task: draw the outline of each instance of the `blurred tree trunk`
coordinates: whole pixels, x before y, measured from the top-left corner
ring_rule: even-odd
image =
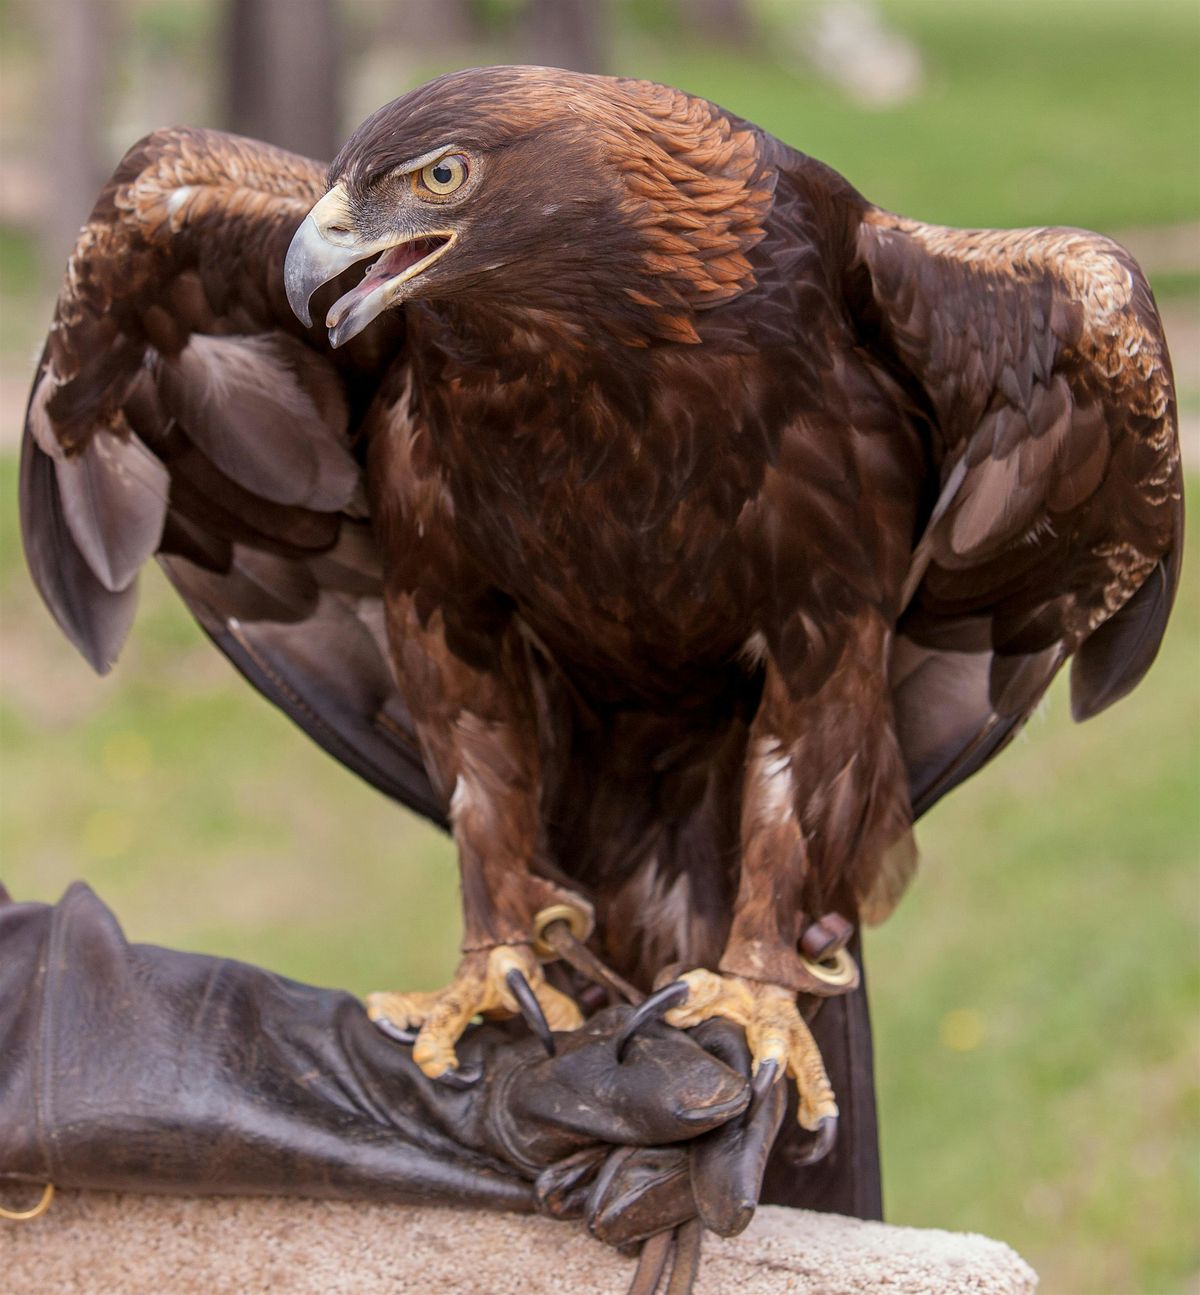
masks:
[[[750,45],[755,33],[754,18],[747,0],[681,0],[679,6],[680,14],[687,26],[706,39],[714,42],[741,45]]]
[[[225,30],[227,85],[226,121],[231,130],[319,159],[331,160],[341,141],[340,104],[341,43],[334,0],[229,0]]]
[[[43,227],[42,250],[46,266],[57,276],[75,243],[79,228],[89,215],[97,195],[112,167],[105,156],[103,136],[103,103],[112,46],[113,17],[109,0],[58,0],[40,10],[47,47],[48,87],[43,101],[51,105],[46,170],[49,212]]]
[[[393,0],[373,16],[373,25],[383,37],[411,47],[433,50],[469,44],[479,37],[480,32],[475,10],[468,0],[404,0],[401,4]]]
[[[606,66],[608,28],[610,17],[610,0],[528,0],[522,13],[520,29],[522,59],[537,64],[561,67],[583,72],[603,72]]]

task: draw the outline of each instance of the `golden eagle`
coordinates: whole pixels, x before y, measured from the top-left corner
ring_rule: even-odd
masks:
[[[25,545],[37,586],[64,631],[98,670],[109,669],[133,619],[137,569],[154,554],[202,626],[246,677],[337,758],[391,796],[452,829],[459,853],[465,925],[462,964],[444,992],[371,996],[374,1016],[420,1030],[414,1056],[431,1076],[455,1071],[455,1041],[475,1012],[515,1009],[512,971],[523,973],[554,1028],[580,1020],[573,1000],[548,984],[532,940],[546,913],[568,915],[607,963],[645,990],[671,968],[670,1023],[726,1015],[744,1025],[755,1057],[797,1078],[801,1124],[828,1133],[837,1105],[796,999],[846,989],[856,968],[806,953],[805,933],[886,915],[913,871],[912,821],[1010,742],[1069,657],[1074,715],[1086,719],[1132,689],[1155,657],[1177,581],[1183,511],[1172,377],[1160,322],[1145,277],[1122,247],[1079,229],[962,230],[932,226],[875,208],[834,171],[707,101],[649,82],[510,66],[445,75],[382,108],[359,128],[330,168],[227,134],[191,129],[157,131],[130,150],[101,195],[72,255],[29,405],[20,487]]]

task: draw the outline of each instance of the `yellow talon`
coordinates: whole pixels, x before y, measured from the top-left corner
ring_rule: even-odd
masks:
[[[570,998],[547,983],[535,953],[526,945],[501,945],[463,955],[451,984],[437,992],[377,992],[368,995],[364,1003],[371,1021],[385,1020],[398,1029],[420,1028],[413,1049],[413,1059],[424,1074],[434,1079],[459,1068],[455,1044],[475,1015],[512,1016],[520,1011],[505,977],[515,969],[525,977],[552,1031],[576,1030],[583,1022],[579,1008]]]
[[[699,969],[679,977],[690,988],[687,1002],[665,1013],[665,1022],[678,1028],[689,1028],[717,1016],[744,1027],[755,1074],[768,1061],[775,1061],[796,1081],[799,1098],[797,1119],[805,1129],[816,1132],[824,1119],[838,1116],[836,1101],[817,1044],[799,1011],[794,992],[784,987]]]

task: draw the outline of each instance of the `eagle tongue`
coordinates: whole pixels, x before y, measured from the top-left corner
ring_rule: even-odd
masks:
[[[428,255],[437,246],[437,239],[419,238],[393,247],[380,254],[366,269],[360,282],[345,293],[334,303],[329,312],[329,321],[339,321],[383,282],[399,274]]]
[[[364,277],[364,284],[369,280],[381,278],[389,278],[399,274],[431,253],[441,240],[430,238],[418,238],[389,249],[380,255],[368,268]]]
[[[383,253],[367,269],[361,281],[333,303],[325,317],[331,345],[337,347],[358,333],[386,307],[386,286],[388,282],[428,256],[446,240],[434,237],[424,237],[394,246]]]

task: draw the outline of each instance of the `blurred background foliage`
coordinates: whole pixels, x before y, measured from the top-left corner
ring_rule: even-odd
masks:
[[[838,168],[874,201],[907,214],[958,225],[1072,223],[1125,240],[1151,273],[1177,366],[1186,449],[1194,470],[1200,394],[1200,8],[1186,0],[516,0],[0,0],[0,739],[0,875],[17,896],[50,900],[82,875],[117,909],[132,937],[252,959],[303,979],[362,989],[441,984],[456,960],[456,869],[446,840],[339,769],[233,675],[182,612],[156,571],[145,573],[141,617],[117,671],[98,682],[55,631],[23,572],[15,509],[16,451],[23,400],[66,252],[97,188],[130,142],[162,123],[226,125],[325,155],[374,107],[440,70],[488,62],[542,61],[654,78],[709,96]],[[1200,844],[1200,596],[1195,547],[1161,659],[1134,697],[1080,730],[1070,724],[1061,687],[1016,746],[922,823],[925,870],[894,920],[867,941],[876,1022],[887,1213],[894,1222],[990,1232],[1021,1249],[1053,1292],[1165,1292],[1197,1289]]]

